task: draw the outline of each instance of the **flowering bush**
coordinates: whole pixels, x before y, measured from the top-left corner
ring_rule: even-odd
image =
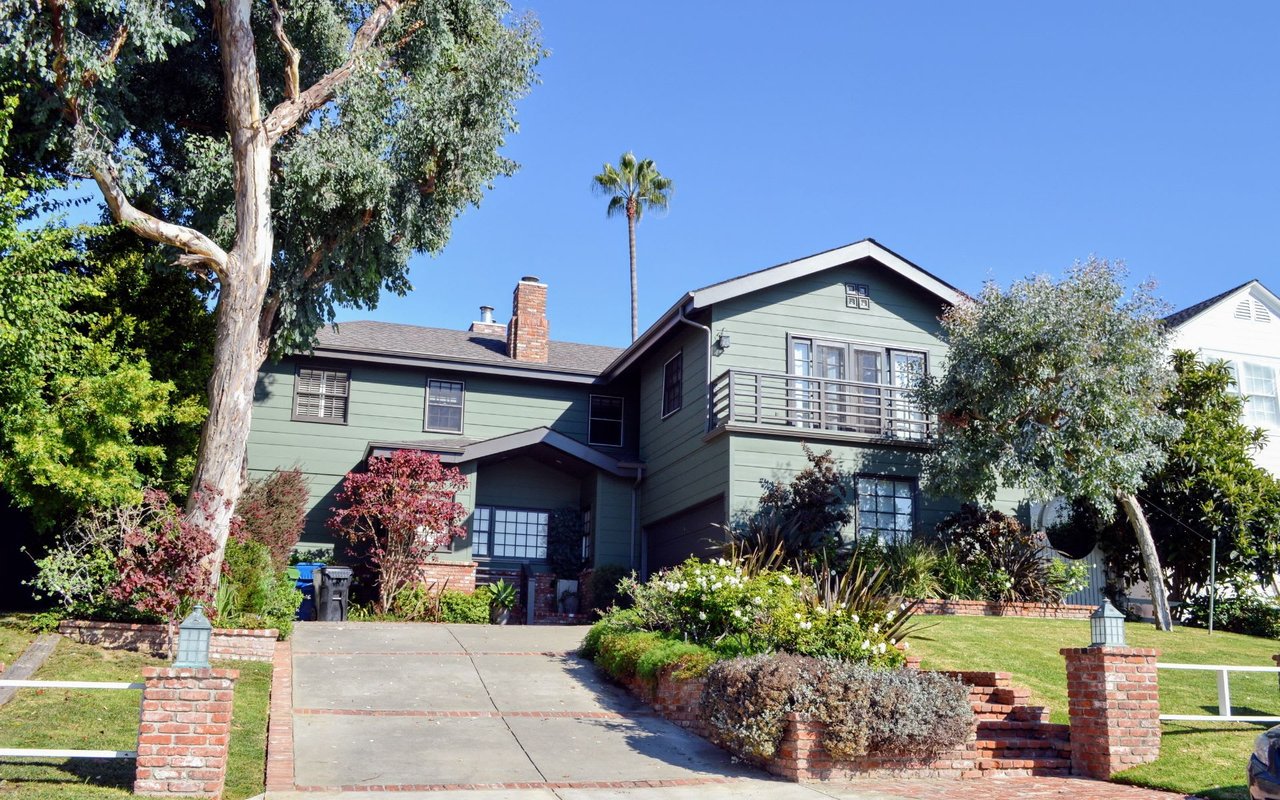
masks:
[[[971,730],[973,717],[966,686],[942,675],[911,670],[880,670],[844,661],[777,654],[720,661],[708,670],[703,704],[714,738],[736,754],[749,758],[770,758],[777,752],[789,712],[803,713],[826,724],[821,743],[835,758],[850,759],[870,754],[925,759],[963,742]]]
[[[643,584],[632,578],[622,580],[620,589],[631,596],[637,628],[670,634],[674,638],[710,647],[727,656],[779,650],[813,656],[830,656],[888,666],[900,665],[904,657],[896,645],[906,619],[905,609],[886,599],[870,597],[866,590],[869,580],[855,565],[847,574],[830,577],[825,572],[820,580],[786,568],[750,568],[747,561],[722,558],[705,562],[695,559],[659,573]]]
[[[461,524],[467,510],[453,498],[468,484],[458,469],[442,465],[437,455],[413,450],[398,450],[389,457],[369,458],[367,472],[349,472],[336,499],[344,505],[335,508],[329,525],[368,561],[377,574],[379,591],[379,612],[391,611],[393,600],[402,589],[416,582],[422,565],[434,551],[466,533]]]

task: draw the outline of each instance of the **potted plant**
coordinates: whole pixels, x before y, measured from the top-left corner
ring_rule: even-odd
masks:
[[[574,615],[578,613],[579,607],[579,598],[577,592],[567,589],[560,594],[559,600],[561,612],[570,615]]]
[[[490,609],[490,620],[492,624],[504,625],[508,623],[511,610],[516,604],[516,593],[515,586],[501,579],[491,586]]]

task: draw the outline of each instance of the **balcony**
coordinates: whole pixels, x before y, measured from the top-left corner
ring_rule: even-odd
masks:
[[[910,446],[931,446],[937,424],[913,400],[909,389],[873,383],[797,376],[771,372],[728,370],[713,380],[711,390],[711,431],[733,427],[796,437],[814,436],[877,441]]]

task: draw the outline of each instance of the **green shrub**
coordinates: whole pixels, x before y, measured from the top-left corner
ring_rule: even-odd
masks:
[[[1269,598],[1251,594],[1233,598],[1216,597],[1213,616],[1215,630],[1231,632],[1280,640],[1280,604]],[[1208,596],[1201,596],[1193,599],[1183,606],[1186,623],[1200,627],[1208,627]]]
[[[227,544],[224,559],[224,572],[215,603],[217,614],[217,623],[220,627],[275,628],[283,639],[291,634],[296,613],[303,596],[286,570],[277,571],[269,547],[261,542],[230,540]]]
[[[591,602],[591,609],[602,614],[617,605],[624,604],[628,601],[627,596],[619,591],[619,583],[630,574],[629,570],[619,565],[609,564],[595,568],[591,573],[587,583],[588,594]]]
[[[600,650],[600,645],[606,637],[638,631],[643,629],[643,621],[638,612],[632,609],[618,609],[605,615],[588,630],[579,651],[582,656],[589,659],[595,659]]]
[[[926,759],[963,742],[969,734],[973,719],[966,686],[939,674],[900,669],[882,671],[863,664],[782,654],[752,656],[719,662],[708,670],[704,709],[715,738],[734,753],[747,758],[769,758],[775,754],[785,728],[785,716],[791,712],[805,713],[827,725],[821,743],[836,758],[850,759],[868,755]]]
[[[740,655],[777,650],[813,655],[833,656],[889,666],[899,664],[903,657],[895,646],[904,631],[905,610],[879,593],[881,573],[868,573],[856,559],[845,573],[833,575],[823,566],[818,579],[789,569],[767,566],[769,560],[720,558],[706,563],[693,558],[679,566],[660,572],[645,583],[626,578],[620,588],[632,597],[641,628],[668,634],[673,638],[708,646],[725,655]]]
[[[1052,552],[1045,535],[1031,531],[1016,518],[991,509],[966,504],[937,525],[938,533],[957,563],[966,570],[978,585],[981,600],[1060,603],[1068,585],[1061,572],[1054,573]]]
[[[637,677],[654,682],[662,672],[671,671],[677,678],[689,678],[701,676],[721,657],[708,648],[650,631],[610,631],[606,630],[594,636],[592,645],[595,662],[609,674],[618,679]]]
[[[444,590],[439,597],[440,621],[446,623],[489,624],[490,594],[488,587],[480,587],[472,595],[454,590]]]

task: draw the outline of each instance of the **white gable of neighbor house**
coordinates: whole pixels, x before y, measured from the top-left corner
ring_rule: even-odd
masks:
[[[1202,357],[1223,359],[1233,363],[1239,384],[1245,381],[1245,364],[1252,364],[1254,376],[1269,369],[1273,385],[1280,394],[1280,302],[1269,292],[1253,281],[1179,326],[1173,333],[1172,347],[1197,351]],[[1280,424],[1258,420],[1246,410],[1245,420],[1248,424],[1266,429],[1270,440],[1254,460],[1275,475],[1280,475]]]

